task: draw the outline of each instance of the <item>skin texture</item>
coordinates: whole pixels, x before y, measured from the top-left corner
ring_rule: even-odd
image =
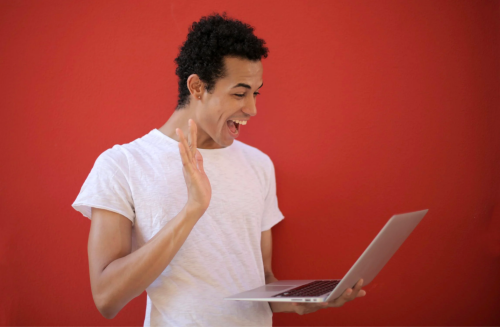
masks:
[[[228,133],[227,119],[248,120],[257,114],[256,104],[259,90],[262,84],[263,67],[261,61],[252,61],[231,57],[225,57],[226,76],[218,80],[212,93],[207,92],[202,82],[195,73],[189,76],[187,83],[192,96],[187,107],[175,111],[167,122],[158,130],[179,142],[179,139],[174,130],[179,127],[185,132],[188,120],[192,119],[197,126],[197,144],[199,148],[208,149],[215,149],[230,146],[235,139]],[[240,83],[248,85],[250,89],[241,86],[234,87]],[[240,133],[246,126],[240,126]]]
[[[256,99],[262,83],[263,66],[261,62],[231,57],[225,57],[225,76],[218,80],[213,91],[208,93],[199,77],[195,73],[189,76],[187,83],[191,98],[187,106],[174,112],[168,120],[159,130],[166,135],[179,142],[179,152],[183,165],[183,174],[188,192],[188,200],[181,212],[164,226],[155,236],[139,249],[131,253],[132,224],[130,220],[119,214],[103,209],[92,208],[91,225],[88,243],[89,269],[92,293],[95,305],[105,318],[112,319],[130,301],[141,294],[167,267],[209,205],[211,197],[211,186],[203,168],[203,159],[197,148],[210,149],[224,148],[232,144],[235,138],[228,132],[227,119],[243,120],[247,121],[256,115]],[[270,303],[273,312],[295,312],[299,314],[305,314],[329,307],[339,307],[349,301],[366,294],[359,283],[353,291],[349,289],[339,298],[327,304],[297,303]],[[272,249],[271,229],[263,232],[261,245],[266,279],[266,283],[277,281],[271,269]],[[240,132],[247,126],[240,126]],[[248,87],[236,86],[241,83]]]

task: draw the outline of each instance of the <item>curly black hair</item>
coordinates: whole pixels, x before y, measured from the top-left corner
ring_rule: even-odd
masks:
[[[210,93],[213,89],[217,80],[225,76],[224,64],[223,60],[225,56],[233,56],[254,61],[261,60],[262,57],[267,58],[269,50],[265,45],[265,41],[256,37],[253,33],[254,28],[238,20],[227,17],[226,12],[221,15],[215,13],[211,15],[202,17],[199,22],[195,22],[190,26],[187,39],[180,48],[180,52],[174,63],[177,63],[176,74],[179,77],[178,86],[179,91],[177,109],[185,107],[189,102],[190,93],[187,87],[187,79],[192,74],[197,74],[201,80],[205,85],[206,90]]]

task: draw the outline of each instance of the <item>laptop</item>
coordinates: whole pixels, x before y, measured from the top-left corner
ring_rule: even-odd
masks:
[[[370,283],[385,265],[420,222],[429,209],[424,210],[393,215],[382,229],[342,279],[302,280],[282,280],[275,282],[224,298],[226,300],[262,301],[271,302],[324,302],[335,299],[342,295],[347,288],[353,288],[362,277],[363,281],[363,287]]]

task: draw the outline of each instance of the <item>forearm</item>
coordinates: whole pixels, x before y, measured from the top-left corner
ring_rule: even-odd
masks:
[[[130,254],[125,256],[110,263],[102,272],[99,277],[96,286],[100,307],[99,309],[104,316],[109,319],[113,318],[125,305],[144,291],[165,269],[179,250],[192,230],[199,218],[197,213],[189,212],[185,207],[179,214],[170,221],[150,240],[143,246]]]
[[[292,302],[269,302],[269,304],[273,313],[282,312],[295,312],[292,306]],[[266,284],[268,284],[279,280],[271,273],[267,274],[266,273],[265,279],[266,277]]]

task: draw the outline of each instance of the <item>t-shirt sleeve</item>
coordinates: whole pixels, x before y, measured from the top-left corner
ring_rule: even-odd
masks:
[[[264,209],[264,213],[262,218],[262,222],[261,231],[264,231],[268,230],[285,218],[284,217],[278,206],[278,203],[276,191],[276,184],[275,171],[274,166],[271,160],[269,159],[268,185],[267,195],[265,199]]]
[[[90,173],[84,183],[76,199],[72,205],[73,208],[80,212],[86,217],[91,218],[91,207],[109,210],[120,214],[131,220],[133,226],[135,219],[135,213],[129,181],[129,175],[128,162],[126,156],[121,150],[119,144],[107,150],[100,155],[96,161]]]

